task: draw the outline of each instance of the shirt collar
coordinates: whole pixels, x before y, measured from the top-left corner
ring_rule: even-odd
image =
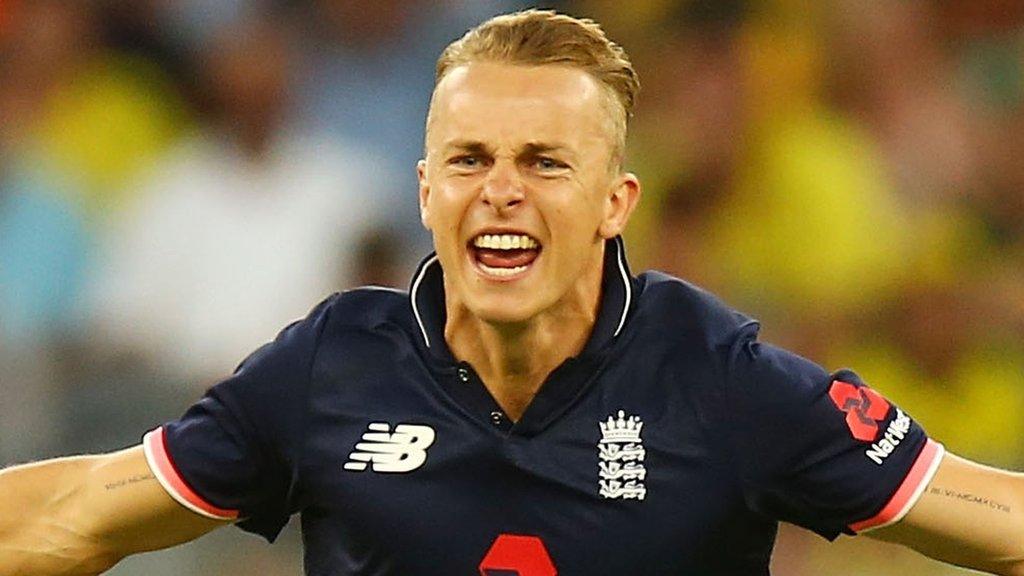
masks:
[[[605,349],[624,329],[631,311],[635,305],[636,286],[627,264],[623,239],[619,236],[606,241],[603,269],[601,305],[593,330],[583,351],[584,355],[596,354]],[[431,253],[419,265],[411,283],[409,292],[412,309],[420,334],[421,341],[432,354],[451,362],[455,362],[444,338],[446,315],[442,268],[435,252]]]

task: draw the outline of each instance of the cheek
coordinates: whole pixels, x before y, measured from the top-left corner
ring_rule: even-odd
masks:
[[[552,234],[565,235],[577,238],[591,236],[601,224],[603,212],[598,202],[592,198],[577,195],[570,201],[551,206],[549,211],[551,222]]]
[[[432,196],[431,217],[435,227],[435,233],[447,236],[457,235],[460,227],[464,221],[466,213],[472,202],[472,198],[458,187],[443,184],[437,188],[437,192]]]

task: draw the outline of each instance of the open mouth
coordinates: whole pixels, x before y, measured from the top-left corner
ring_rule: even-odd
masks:
[[[479,269],[488,275],[503,278],[510,278],[526,272],[542,251],[540,243],[528,235],[524,234],[482,234],[474,237],[470,244],[470,250]]]

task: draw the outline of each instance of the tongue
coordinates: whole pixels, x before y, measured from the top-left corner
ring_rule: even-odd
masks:
[[[539,251],[535,249],[517,249],[505,250],[476,248],[476,257],[481,263],[489,267],[496,268],[513,268],[530,264],[537,256]]]

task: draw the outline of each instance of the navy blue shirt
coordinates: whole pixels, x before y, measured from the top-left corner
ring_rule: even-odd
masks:
[[[607,243],[600,313],[584,350],[551,373],[518,422],[508,419],[469,365],[453,357],[444,340],[445,311],[442,272],[436,257],[425,259],[407,292],[370,288],[335,294],[242,363],[234,375],[213,388],[181,418],[149,433],[144,440],[148,461],[173,498],[201,515],[237,520],[240,527],[273,540],[292,514],[301,514],[307,575],[419,575],[766,574],[778,520],[790,521],[831,539],[896,522],[912,506],[937,467],[943,452],[909,417],[846,370],[831,375],[812,362],[757,340],[758,324],[685,281],[652,271],[633,278],[628,271],[620,238]]]

